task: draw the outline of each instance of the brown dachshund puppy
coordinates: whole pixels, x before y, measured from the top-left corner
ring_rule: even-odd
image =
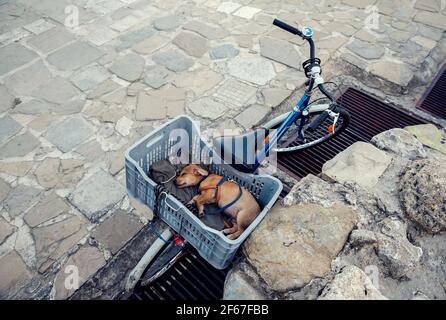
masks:
[[[208,175],[207,171],[197,165],[193,164],[183,169],[176,181],[179,188],[200,184],[200,194],[195,196],[189,203],[195,204],[199,211],[200,217],[204,216],[204,205],[215,203],[218,207],[222,208],[234,201],[240,194],[240,189],[237,183],[233,181],[224,181],[216,194],[217,185],[223,177],[215,174]],[[245,188],[241,188],[242,194],[238,201],[224,211],[233,219],[233,226],[222,231],[233,241],[238,238],[249,225],[253,222],[260,212],[260,208],[254,196]]]

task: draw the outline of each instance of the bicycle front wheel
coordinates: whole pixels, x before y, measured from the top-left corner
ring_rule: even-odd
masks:
[[[273,149],[274,152],[289,152],[307,149],[323,143],[333,138],[346,129],[350,121],[350,115],[343,107],[337,107],[336,112],[338,118],[336,122],[334,117],[330,116],[316,128],[313,130],[306,130],[311,122],[323,113],[324,111],[315,112],[310,114],[308,120],[304,126],[305,137],[301,138],[299,135],[299,128],[301,119],[299,120],[291,126]],[[289,113],[280,115],[262,126],[269,130],[278,129]]]

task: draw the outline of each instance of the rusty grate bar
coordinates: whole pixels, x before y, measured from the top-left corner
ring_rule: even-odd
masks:
[[[441,70],[436,77],[433,82],[431,86],[425,93],[418,103],[417,106],[418,108],[427,112],[437,117],[441,118],[446,119],[446,64],[444,64]]]
[[[302,178],[309,174],[316,175],[320,173],[324,163],[356,142],[361,141],[370,141],[372,137],[384,131],[394,128],[401,128],[411,125],[426,123],[426,121],[421,118],[387,104],[354,88],[348,88],[338,99],[341,103],[351,114],[352,118],[349,127],[340,135],[334,139],[323,144],[307,150],[286,154],[278,154],[278,168],[298,179]]]

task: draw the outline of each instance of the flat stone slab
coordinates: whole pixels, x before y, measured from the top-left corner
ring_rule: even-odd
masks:
[[[89,90],[108,79],[110,75],[107,70],[103,67],[98,65],[99,66],[90,67],[74,75],[71,80],[76,87],[83,91]]]
[[[174,38],[172,42],[189,55],[199,58],[203,56],[208,50],[208,40],[199,35],[195,33],[186,31],[183,31]]]
[[[145,92],[140,92],[138,96],[137,105],[135,115],[136,120],[141,121],[153,120],[164,119],[166,116],[166,111],[165,104],[162,98],[150,95]]]
[[[346,46],[349,50],[365,59],[378,59],[384,55],[385,51],[384,47],[382,46],[363,41],[356,39],[355,40]]]
[[[76,265],[79,277],[79,287],[83,284],[106,264],[106,262],[103,254],[97,247],[86,246],[81,248],[67,260],[67,261],[61,268],[55,279],[54,283],[55,293],[54,298],[58,300],[66,299],[72,295],[76,290],[75,288],[67,288],[65,284],[66,283],[67,275],[70,274],[72,266]]]
[[[32,227],[32,228],[37,226],[58,216],[64,212],[69,212],[70,208],[65,201],[54,193],[51,193],[43,198],[43,199],[30,210],[25,214],[24,219],[28,226]]]
[[[85,101],[76,99],[59,105],[55,104],[45,101],[33,99],[25,103],[20,104],[14,108],[14,113],[19,113],[31,115],[37,115],[60,114],[72,114],[80,112],[85,104]]]
[[[418,125],[410,126],[403,128],[412,134],[424,145],[441,152],[446,155],[446,143],[444,142],[446,139],[446,132],[443,130],[439,130],[435,125],[431,124],[426,124],[424,125]]]
[[[0,179],[0,202],[4,202],[3,201],[7,196],[8,195],[11,188],[7,183]]]
[[[231,58],[232,58],[238,55],[239,54],[239,50],[232,45],[230,44],[225,44],[213,48],[209,51],[209,55],[212,60]]]
[[[28,270],[25,264],[21,258],[16,251],[12,251],[0,259],[0,274],[8,276],[2,276],[0,283],[0,299],[5,299],[9,297],[15,293],[22,286],[26,284],[31,278],[31,274]]]
[[[88,218],[93,221],[103,215],[125,196],[125,191],[122,185],[121,185],[107,173],[102,170],[100,170],[88,178],[81,181],[69,196],[69,201],[83,213]]]
[[[265,57],[299,70],[301,67],[302,56],[300,52],[299,53],[293,44],[286,41],[273,38],[269,37],[264,37],[260,39],[260,51],[261,55]]]
[[[46,139],[58,147],[61,151],[65,152],[69,152],[75,147],[85,141],[93,135],[94,131],[93,127],[80,115],[76,115],[66,119],[62,122],[51,125],[48,130],[46,135]]]
[[[180,17],[173,15],[169,15],[171,16],[167,16],[159,18],[155,20],[154,19],[153,25],[157,30],[164,31],[170,31],[175,29],[181,24],[181,20]]]
[[[7,221],[0,217],[0,245],[12,234],[13,234],[15,230],[13,226],[7,222]],[[0,184],[2,183],[0,180]]]
[[[32,235],[35,241],[37,264],[40,272],[45,272],[51,264],[65,254],[84,237],[87,233],[86,227],[88,223],[83,219],[72,215],[61,221],[56,222],[52,224],[36,227],[32,229]]]
[[[13,106],[14,100],[14,96],[12,96],[4,86],[0,86],[0,113],[8,110]]]
[[[0,119],[0,145],[4,142],[6,141],[17,133],[22,129],[22,126],[18,123],[12,118],[8,115],[5,116],[1,118]]]
[[[5,85],[11,90],[16,93],[20,95],[27,95],[34,90],[40,86],[50,81],[52,77],[48,69],[40,59],[39,61],[24,69],[18,71],[13,74],[5,79]]]
[[[58,104],[62,104],[66,102],[78,94],[78,90],[68,81],[64,78],[60,77],[56,77],[47,83],[34,90],[31,94],[33,97],[38,98],[54,103]]]
[[[114,254],[116,254],[129,240],[133,238],[136,234],[143,226],[136,217],[122,210],[118,210],[98,226],[92,235],[98,241]]]
[[[253,105],[243,110],[235,119],[238,123],[239,123],[246,129],[250,129],[255,126],[261,123],[269,113],[272,110],[269,107],[261,105]]]
[[[103,56],[104,52],[87,42],[81,41],[77,41],[51,54],[47,57],[47,61],[61,70],[75,70],[81,67],[89,64]]]
[[[118,38],[118,43],[115,47],[116,51],[119,52],[123,51],[130,48],[136,44],[151,37],[156,34],[156,30],[153,27],[149,26],[150,27],[145,27],[123,35]]]
[[[111,67],[110,66],[110,71],[117,75],[119,77],[130,82],[133,82],[141,78],[145,65],[145,61],[144,58],[138,55],[133,53],[129,53],[115,61]]]
[[[41,191],[33,187],[22,185],[17,186],[17,187],[10,191],[8,195],[3,204],[5,209],[9,213],[11,217],[16,217],[22,215],[24,211],[31,207],[32,205],[38,201],[38,197]]]
[[[76,39],[76,37],[65,28],[61,27],[57,27],[49,30],[33,37],[27,42],[29,45],[43,53],[47,53],[51,52]]]
[[[36,53],[30,50],[18,43],[14,43],[0,48],[0,62],[1,60],[0,69],[0,76],[5,74],[29,62],[38,57]]]
[[[228,36],[229,36],[229,32],[219,26],[210,24],[195,20],[194,20],[187,22],[183,27],[183,29],[193,31],[197,33],[210,40],[215,40],[224,38]]]
[[[213,120],[217,119],[223,115],[229,109],[224,104],[217,101],[209,97],[205,97],[194,101],[188,105],[189,110],[194,114],[201,117]]]
[[[151,87],[155,89],[158,89],[164,85],[168,82],[169,70],[168,72],[166,68],[157,65],[145,71],[144,82]]]
[[[15,157],[22,157],[26,155],[32,151],[40,145],[40,141],[32,135],[27,132],[21,135],[16,136],[10,140],[0,148],[0,159],[3,159]]]
[[[228,62],[228,72],[233,76],[242,80],[248,81],[255,84],[260,85],[265,85],[276,76],[273,66],[271,62],[265,59],[257,57],[252,58],[248,58],[236,57]]]
[[[392,158],[383,151],[380,150],[368,143],[362,142],[357,142],[345,150],[337,155],[332,159],[326,162],[322,169],[322,174],[326,177],[330,179],[341,183],[350,182],[356,183],[362,187],[367,188],[375,186],[378,182],[380,177],[390,164]]]
[[[214,95],[213,95],[215,99],[219,100],[226,105],[231,107],[237,109],[244,106],[249,103],[249,101],[253,99],[257,92],[257,88],[232,78],[229,78],[217,89]]]
[[[192,67],[194,63],[192,59],[177,51],[171,49],[169,50],[156,52],[152,57],[153,61],[164,66],[168,69],[175,72],[179,72],[184,71]]]
[[[396,84],[401,86],[406,87],[412,79],[414,75],[413,71],[411,69],[407,64],[403,63],[398,63],[391,61],[380,60],[369,65],[369,71],[374,75]]]

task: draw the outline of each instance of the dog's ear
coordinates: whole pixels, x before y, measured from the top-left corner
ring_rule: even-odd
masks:
[[[194,171],[193,171],[195,175],[207,176],[209,175],[208,171],[200,167],[198,167],[194,168]]]

